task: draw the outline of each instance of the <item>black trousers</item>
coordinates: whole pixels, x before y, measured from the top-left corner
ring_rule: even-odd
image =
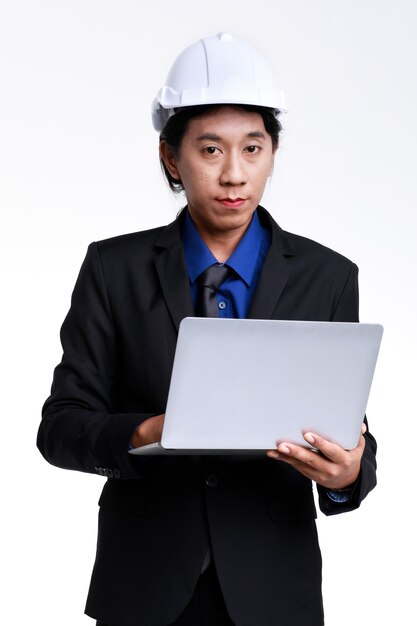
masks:
[[[166,626],[233,626],[233,623],[229,617],[215,570],[214,566],[212,563],[200,577],[192,598],[180,616],[173,622]],[[97,626],[109,626],[102,622],[97,621]],[[140,626],[140,618],[138,618],[138,626]],[[115,624],[110,626],[119,626]]]

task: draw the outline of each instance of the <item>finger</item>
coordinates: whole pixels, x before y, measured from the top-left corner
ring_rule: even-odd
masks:
[[[270,458],[272,458],[278,460],[280,459],[280,456],[277,450],[271,449],[273,450],[268,450],[266,451],[266,455]]]
[[[365,434],[367,431],[367,426],[364,422],[361,427],[361,433],[359,437],[358,444],[358,448],[362,449],[365,447],[366,443]]]
[[[269,458],[288,464],[289,465],[309,479],[317,481],[322,474],[324,469],[323,464],[327,464],[331,463],[315,452],[309,450],[303,447],[285,443],[286,444],[279,444],[278,448],[282,451],[272,450],[266,451]],[[288,450],[285,452],[282,450]]]
[[[345,451],[339,446],[325,439],[314,433],[309,432],[304,434],[304,437],[307,442],[312,445],[330,460],[336,463],[342,461],[345,455]]]
[[[281,461],[299,469],[300,467],[305,465],[300,461],[294,457],[292,457],[288,454],[284,454],[280,453],[276,450],[266,450],[266,454],[268,457],[277,461]]]
[[[306,447],[288,443],[287,442],[277,443],[277,449],[281,460],[285,460],[293,465],[302,463],[311,466],[315,466],[319,460],[319,458],[316,452]]]
[[[360,433],[357,446],[351,450],[349,451],[356,451],[363,452],[364,449],[366,444],[365,434],[367,431],[367,425],[363,422],[361,428],[361,433]]]

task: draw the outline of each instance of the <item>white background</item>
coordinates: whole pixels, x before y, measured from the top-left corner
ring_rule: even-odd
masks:
[[[318,520],[324,560],[324,590],[327,625],[411,624],[415,611],[415,479],[414,475],[416,358],[416,256],[417,4],[412,0],[294,0],[223,0],[146,3],[130,0],[3,0],[0,10],[0,134],[2,431],[2,622],[12,626],[34,621],[45,626],[89,626],[83,611],[95,550],[97,502],[104,479],[49,467],[34,446],[41,407],[50,390],[53,367],[62,358],[58,331],[69,306],[72,289],[89,241],[171,222],[178,206],[163,183],[157,156],[158,137],[150,125],[150,102],[164,80],[174,58],[187,44],[225,29],[254,43],[271,61],[287,97],[288,112],[275,171],[263,202],[283,228],[316,239],[353,259],[360,267],[361,321],[384,323],[385,334],[368,409],[371,429],[379,440],[379,486],[355,513]]]

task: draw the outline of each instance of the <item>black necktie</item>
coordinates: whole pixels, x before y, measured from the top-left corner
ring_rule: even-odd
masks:
[[[214,264],[201,273],[197,279],[198,286],[199,284],[195,309],[195,315],[198,317],[218,317],[218,305],[216,297],[216,293],[219,287],[228,276],[232,274],[232,269],[224,265]]]

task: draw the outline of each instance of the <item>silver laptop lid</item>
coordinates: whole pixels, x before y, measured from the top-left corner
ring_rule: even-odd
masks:
[[[350,450],[357,445],[371,385],[383,331],[380,324],[198,318],[186,318],[181,322],[170,387],[161,445],[166,448],[195,449],[258,449],[263,450],[276,447],[277,440],[306,444],[302,434],[311,430]]]

